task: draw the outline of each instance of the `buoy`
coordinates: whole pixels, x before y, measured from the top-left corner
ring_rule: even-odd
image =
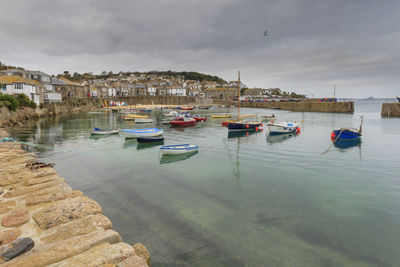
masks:
[[[257,132],[259,129],[258,127],[255,128]]]
[[[260,124],[261,127],[263,127],[263,124]]]
[[[249,136],[249,132],[246,132],[246,136]]]
[[[249,125],[246,125],[246,128],[249,128]]]

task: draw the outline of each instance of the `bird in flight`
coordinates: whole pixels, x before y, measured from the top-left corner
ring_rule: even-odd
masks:
[[[268,34],[268,30],[266,30],[263,35],[263,36],[267,36]]]

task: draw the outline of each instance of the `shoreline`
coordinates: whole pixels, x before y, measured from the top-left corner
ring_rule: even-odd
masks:
[[[65,266],[96,266],[100,265],[117,266],[150,266],[150,253],[140,242],[132,246],[123,242],[119,234],[113,230],[111,221],[103,215],[101,206],[93,200],[85,196],[80,191],[74,190],[59,175],[52,167],[45,167],[31,170],[26,163],[38,162],[35,154],[26,152],[18,142],[2,142],[0,146],[0,255],[0,266],[42,266],[54,264]],[[0,128],[0,138],[9,137],[8,133]]]

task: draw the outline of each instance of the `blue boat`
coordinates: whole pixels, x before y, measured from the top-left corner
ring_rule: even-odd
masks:
[[[168,145],[160,147],[160,150],[162,154],[167,155],[176,155],[188,153],[196,151],[198,151],[199,146],[197,145],[185,144],[181,144],[179,145]]]
[[[360,139],[362,135],[362,128],[363,120],[363,116],[361,116],[361,123],[359,129],[353,128],[343,128],[335,130],[331,133],[331,137],[333,141],[335,141],[340,140],[338,139],[345,140]]]
[[[160,142],[164,141],[164,137],[160,136],[156,136],[158,137],[138,137],[137,140],[139,143],[147,143],[156,142]]]
[[[139,128],[137,129],[122,129],[120,132],[127,138],[150,137],[159,136],[163,135],[163,131],[162,129],[154,128]]]

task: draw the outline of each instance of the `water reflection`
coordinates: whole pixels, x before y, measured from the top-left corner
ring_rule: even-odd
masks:
[[[357,147],[361,148],[361,144],[362,142],[360,138],[356,138],[358,139],[339,139],[335,141],[333,139],[333,142],[334,146],[342,150],[345,150],[353,147]]]
[[[178,155],[163,155],[160,160],[160,164],[163,164],[170,163],[178,161],[185,160],[197,154],[198,152],[199,151],[194,151],[194,152]]]
[[[271,133],[267,135],[266,141],[269,143],[278,143],[283,142],[294,136],[298,136],[297,135],[296,133],[276,134],[271,134]]]
[[[157,146],[164,145],[164,141],[160,141],[158,142],[142,143],[138,143],[137,147],[137,151],[138,150],[154,147]]]
[[[254,134],[258,131],[254,130],[250,130],[252,131],[228,131],[228,138],[235,138],[249,136]]]
[[[125,139],[125,142],[123,144],[123,148],[128,148],[133,147],[137,145],[138,145],[138,143],[136,139]]]

